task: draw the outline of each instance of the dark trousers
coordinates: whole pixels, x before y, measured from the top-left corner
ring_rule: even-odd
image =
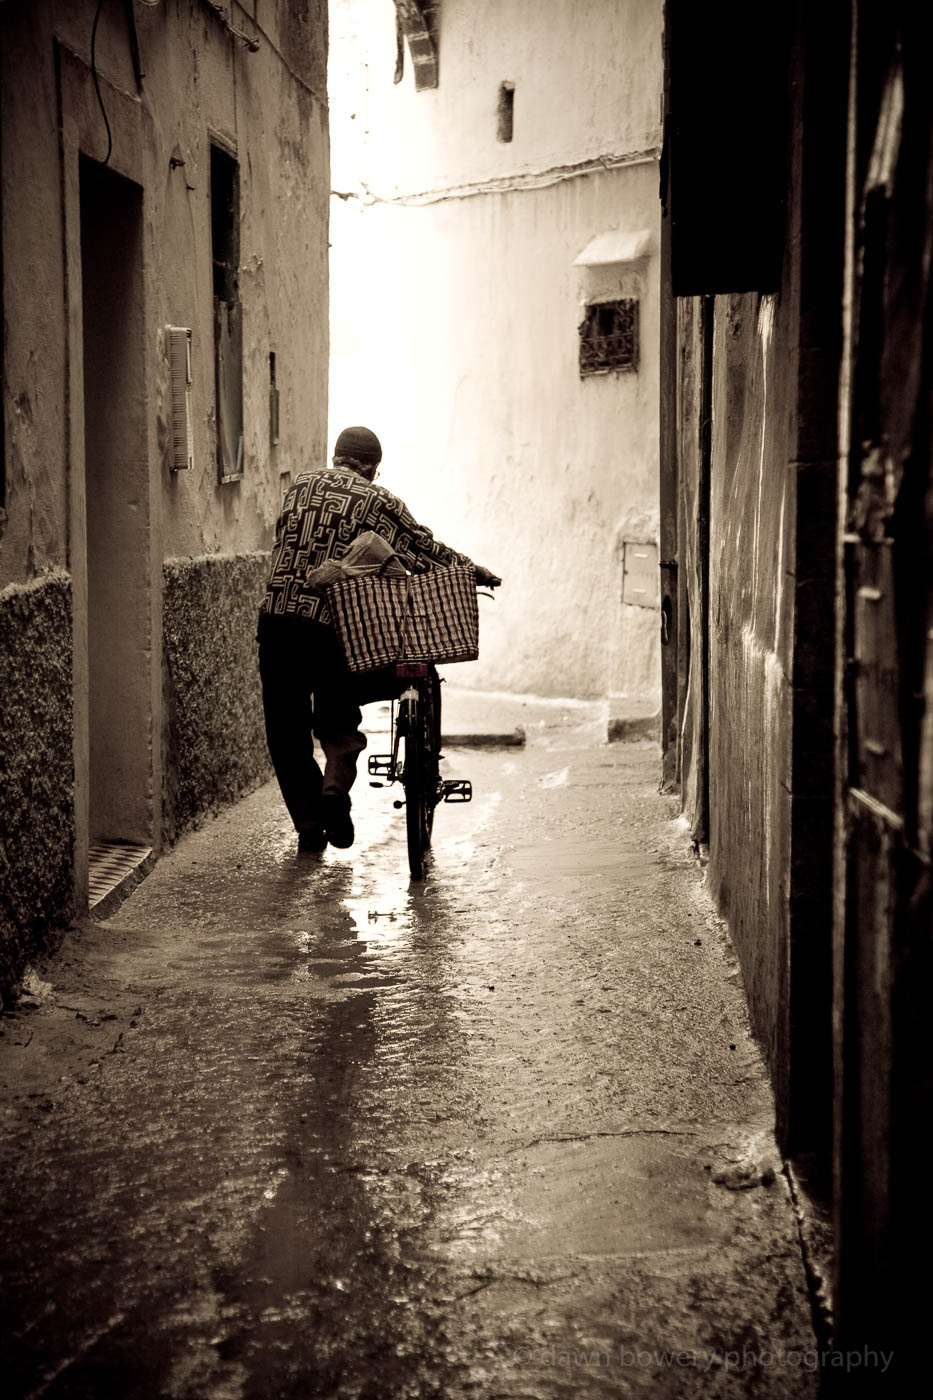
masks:
[[[360,729],[362,717],[353,682],[338,639],[330,626],[302,619],[262,617],[259,626],[259,661],[268,749],[284,801],[297,831],[320,826],[322,794],[339,794],[347,799],[356,776],[357,759],[367,742]],[[314,754],[315,737],[323,752],[325,763],[323,774]]]
[[[349,806],[349,792],[355,780],[358,755],[366,746],[366,737],[360,732],[361,704],[398,695],[401,687],[388,673],[355,678],[348,669],[339,639],[329,625],[307,620],[260,615],[258,632],[260,673],[268,748],[283,799],[298,832],[321,825],[321,797],[328,794],[343,796]],[[315,757],[314,739],[324,753],[323,773]]]

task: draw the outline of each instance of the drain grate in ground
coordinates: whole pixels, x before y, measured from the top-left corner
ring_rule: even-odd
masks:
[[[89,907],[93,908],[121,884],[150,854],[150,848],[144,845],[113,842],[91,843],[89,854]]]

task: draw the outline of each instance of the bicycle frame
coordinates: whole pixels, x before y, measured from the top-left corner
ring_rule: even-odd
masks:
[[[387,779],[389,785],[401,781],[406,797],[393,803],[398,808],[405,807],[410,872],[413,880],[423,879],[425,854],[430,846],[434,810],[440,801],[468,802],[472,797],[472,784],[466,779],[449,780],[440,778],[440,680],[434,668],[427,663],[397,663],[395,670],[396,677],[409,682],[397,701],[392,702],[390,726],[391,750],[389,754],[369,756],[368,771],[371,776]],[[385,783],[376,781],[371,786],[381,787]]]
[[[383,755],[371,755],[368,760],[369,776],[387,779],[390,785],[401,781],[406,797],[393,803],[396,808],[405,807],[409,865],[412,880],[422,880],[424,873],[424,856],[430,846],[435,808],[441,802],[468,802],[472,800],[472,783],[467,779],[443,779],[439,772],[441,737],[441,682],[433,665],[426,662],[397,662],[394,668],[396,678],[408,682],[398,701],[392,701],[390,726],[391,753]],[[370,786],[381,787],[385,784],[376,780]],[[479,596],[494,596],[478,590]]]

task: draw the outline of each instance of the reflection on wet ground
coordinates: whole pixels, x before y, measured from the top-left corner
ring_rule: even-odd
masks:
[[[812,1395],[806,1371],[733,1373],[714,1359],[732,1345],[805,1347],[812,1338],[790,1204],[769,1156],[770,1101],[760,1060],[749,1038],[734,966],[657,785],[652,746],[585,745],[577,737],[562,750],[448,754],[449,775],[472,777],[478,800],[438,810],[434,854],[423,885],[408,881],[403,816],[386,790],[356,790],[357,843],[350,851],[300,856],[273,787],[265,788],[181,844],[104,927],[88,926],[56,973],[60,1005],[79,995],[121,1027],[97,1057],[76,1067],[63,1052],[40,1091],[7,1096],[4,1162],[15,1212],[0,1236],[8,1324],[7,1379],[10,1395],[306,1400],[310,1397],[496,1397],[770,1395]],[[716,1184],[728,1171],[747,1174],[747,1191]],[[693,1367],[661,1358],[674,1350],[694,1357]]]

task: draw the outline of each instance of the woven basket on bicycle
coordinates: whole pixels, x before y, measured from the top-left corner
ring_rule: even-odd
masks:
[[[467,565],[457,565],[403,577],[374,574],[349,578],[331,584],[326,591],[327,602],[352,674],[364,674],[398,662],[432,662],[440,665],[478,658],[478,610],[474,567]]]

